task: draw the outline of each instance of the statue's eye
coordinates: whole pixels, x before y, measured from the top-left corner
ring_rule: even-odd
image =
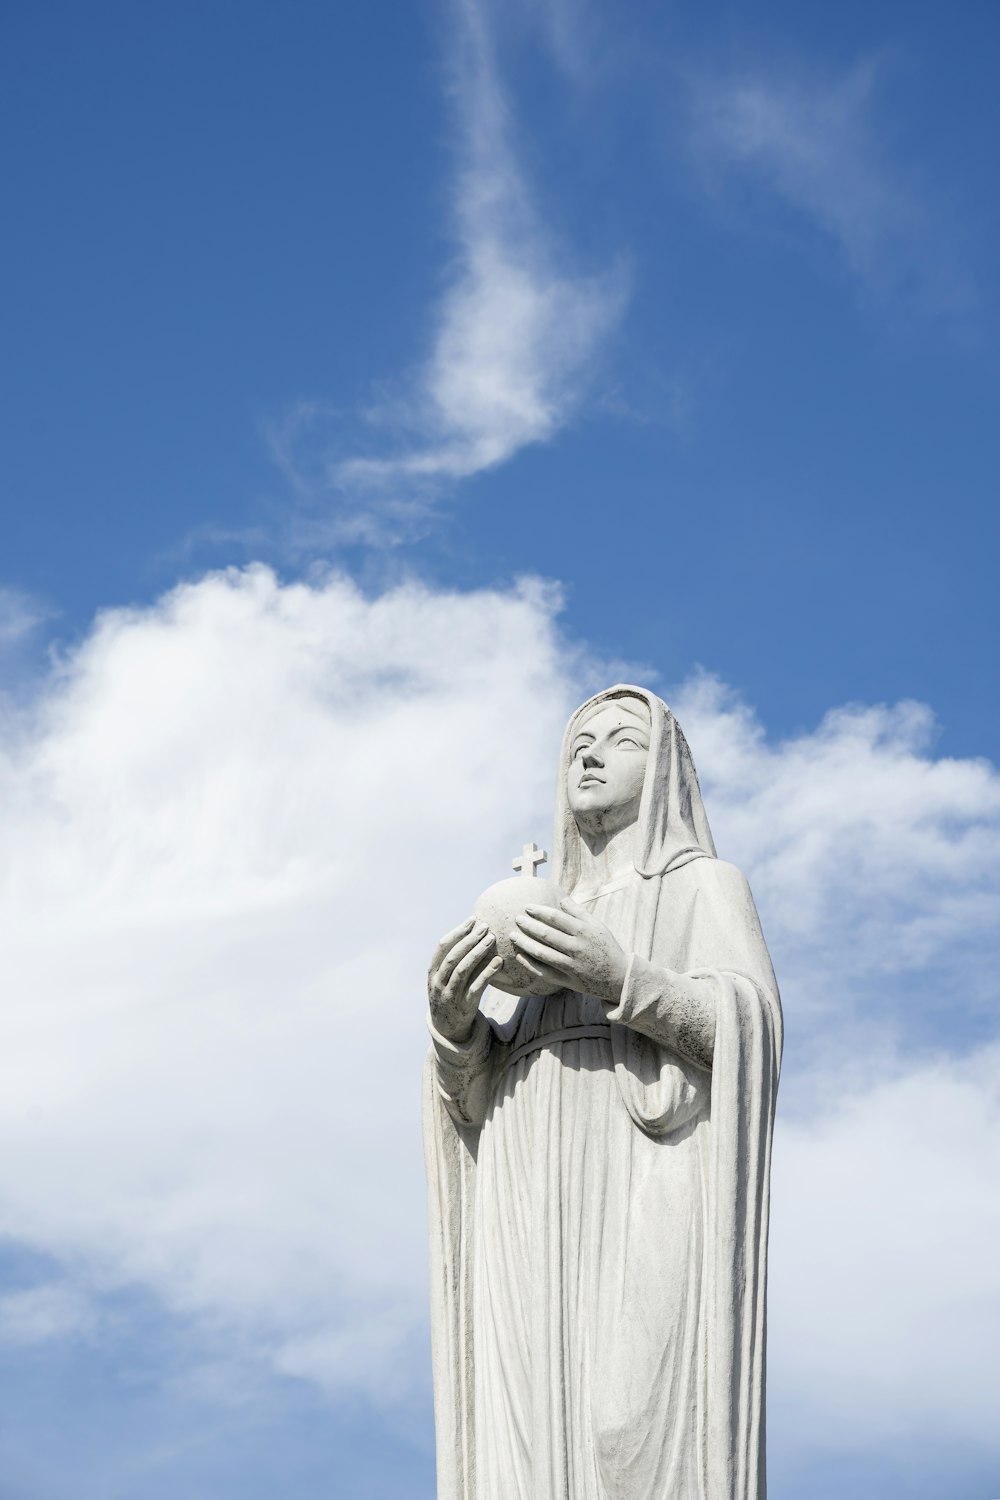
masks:
[[[637,740],[629,736],[622,736],[618,738],[617,743],[620,746],[624,745],[633,748],[642,748]]]

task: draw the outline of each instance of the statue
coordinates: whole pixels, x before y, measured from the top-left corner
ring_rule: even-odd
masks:
[[[440,941],[429,972],[431,1047],[425,1078],[424,1114],[431,1245],[432,1317],[439,1500],[764,1500],[765,1283],[770,1144],[783,1030],[778,993],[750,890],[738,869],[717,859],[688,745],[666,704],[644,689],[618,685],[587,701],[568,722],[559,766],[552,885],[536,877],[536,846],[525,846],[521,877],[486,892],[475,915]]]

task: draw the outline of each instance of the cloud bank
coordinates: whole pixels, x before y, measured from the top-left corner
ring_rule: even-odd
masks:
[[[447,597],[408,587],[371,602],[345,581],[281,587],[266,570],[210,576],[145,610],[108,613],[7,736],[0,765],[4,834],[0,870],[5,925],[0,1098],[0,1233],[63,1258],[92,1290],[135,1281],[152,1287],[175,1309],[227,1323],[286,1370],[363,1381],[366,1360],[383,1377],[409,1326],[422,1320],[421,1171],[415,1115],[426,1001],[421,989],[430,947],[540,826],[569,677],[545,590]]]
[[[964,1019],[995,1003],[992,965],[1000,955],[992,918],[1000,889],[1000,776],[989,761],[935,757],[936,724],[929,708],[919,703],[847,706],[831,711],[816,729],[774,745],[748,707],[719,682],[702,676],[681,687],[677,710],[696,748],[717,835],[736,863],[753,871],[755,895],[767,918],[769,938],[782,952],[782,976],[827,1047],[829,1027],[842,1028],[860,1009],[872,1030],[884,1023],[912,1033],[915,1012],[942,1015],[956,1040]]]
[[[69,1338],[99,1326],[106,1297],[133,1285],[217,1337],[226,1358],[386,1400],[424,1380],[425,1261],[418,1107],[428,951],[527,838],[547,839],[555,757],[565,715],[603,671],[560,636],[557,594],[542,585],[455,595],[412,584],[372,597],[337,575],[285,586],[263,567],[205,576],[146,608],[108,613],[4,726],[0,750],[0,889],[5,917],[0,1018],[0,1234],[47,1257],[46,1281],[7,1289],[13,1338]],[[845,1447],[874,1433],[919,1437],[923,1424],[992,1441],[988,1414],[1000,1395],[990,1342],[1000,1306],[995,1244],[1000,1195],[990,1166],[999,1140],[996,1045],[962,1037],[958,1024],[973,977],[996,971],[982,939],[983,906],[999,877],[1000,776],[988,763],[934,758],[926,711],[913,707],[839,710],[812,733],[770,743],[752,713],[717,684],[701,678],[681,688],[675,701],[695,750],[721,852],[745,865],[754,883],[784,989],[791,1059],[776,1146],[772,1303],[773,1442],[816,1431]],[[954,1046],[907,1046],[908,1025],[886,1032],[934,967],[953,973]]]
[[[998,1447],[995,1416],[1000,1388],[996,1356],[1000,1333],[1000,1278],[995,1267],[1000,1221],[997,1163],[1000,1158],[1000,1045],[993,1043],[957,1060],[946,1055],[875,1078],[865,1063],[839,1069],[824,1106],[812,1119],[784,1121],[775,1140],[770,1313],[770,1403],[790,1446],[832,1451],[878,1446],[893,1438],[918,1448],[925,1435]]]

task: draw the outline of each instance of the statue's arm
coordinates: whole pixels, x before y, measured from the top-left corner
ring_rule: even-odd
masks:
[[[627,952],[602,920],[569,898],[557,908],[531,907],[517,917],[512,939],[522,964],[536,977],[600,999],[610,1021],[631,1027],[704,1068],[712,1068],[719,1006],[752,974],[768,975],[773,989],[773,976],[746,880],[736,868],[712,858],[696,861],[698,886],[687,948],[691,955],[707,955],[708,963],[695,961],[682,973]]]
[[[529,907],[525,915],[517,917],[512,940],[523,965],[536,976],[601,1000],[610,1021],[632,1027],[705,1068],[712,1067],[717,1010],[713,985],[701,975],[676,973],[634,955],[630,958],[608,927],[596,916],[568,898],[563,900],[559,909]]]
[[[467,1038],[455,1040],[438,1031],[429,1015],[428,1022],[435,1062],[435,1073],[438,1091],[452,1117],[458,1124],[478,1126],[484,1122],[492,1095],[499,1044],[489,1023],[481,1012],[477,1012]]]
[[[629,1026],[704,1068],[712,1068],[720,986],[730,982],[724,974],[711,971],[688,974],[676,972],[634,954],[630,957],[618,1004],[605,1006],[607,1017],[612,1022]]]
[[[429,1027],[435,1055],[438,1090],[454,1120],[465,1126],[483,1123],[491,1093],[494,1044],[492,1030],[479,1008],[480,999],[503,961],[496,955],[496,940],[486,926],[471,917],[441,939],[432,958],[428,974]]]
[[[618,1003],[608,1008],[608,1018],[634,1028],[702,1067],[712,1068],[719,1007],[730,1004],[734,996],[757,995],[759,1002],[777,1006],[777,987],[749,886],[739,869],[721,860],[707,859],[696,861],[690,875],[697,880],[697,893],[689,935],[686,971],[678,972],[637,955],[630,957]]]

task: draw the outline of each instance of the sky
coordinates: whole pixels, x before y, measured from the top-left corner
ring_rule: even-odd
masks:
[[[1000,1182],[997,895],[1000,879],[1000,714],[996,692],[998,198],[995,191],[1000,17],[989,3],[722,4],[719,0],[418,0],[414,3],[8,3],[0,7],[0,132],[4,193],[0,608],[0,1500],[265,1500],[430,1500],[434,1493],[419,1098],[428,954],[529,837],[547,844],[559,731],[573,705],[608,681],[637,680],[667,697],[690,739],[718,848],[749,874],[782,987],[787,1039],[775,1139],[771,1249],[768,1444],[771,1500],[995,1500],[1000,1494]]]

